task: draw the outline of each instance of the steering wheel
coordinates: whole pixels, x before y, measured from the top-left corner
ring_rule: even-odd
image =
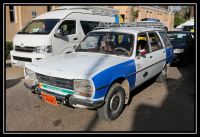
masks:
[[[118,47],[113,50],[115,51],[120,50],[124,51],[129,55],[131,55],[130,51],[129,51],[126,49],[122,47]]]

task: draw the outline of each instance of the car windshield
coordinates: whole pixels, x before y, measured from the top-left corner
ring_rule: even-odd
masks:
[[[175,32],[173,33],[167,33],[169,38],[172,44],[173,43],[186,43],[188,38],[187,39],[187,35],[188,34],[179,32]]]
[[[26,25],[22,30],[17,33],[19,34],[49,34],[54,27],[57,23],[59,19],[46,19],[42,20],[34,20]]]
[[[93,33],[89,33],[80,44],[76,50],[76,52],[91,52],[105,54],[111,54],[121,56],[130,56],[132,55],[133,47],[133,35],[129,34],[121,33],[103,32],[91,32]]]

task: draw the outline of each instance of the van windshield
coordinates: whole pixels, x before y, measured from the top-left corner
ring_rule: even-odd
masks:
[[[130,34],[123,33],[105,32],[90,32],[80,44],[78,48],[77,47],[76,52],[91,52],[103,54],[111,54],[119,56],[131,56],[133,51],[133,44],[134,36]]]
[[[60,20],[58,19],[43,19],[41,20],[34,20],[26,25],[22,30],[17,33],[19,34],[49,34],[54,27],[57,23]]]

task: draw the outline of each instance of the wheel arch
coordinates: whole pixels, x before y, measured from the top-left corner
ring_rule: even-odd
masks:
[[[108,93],[110,88],[111,88],[114,83],[118,83],[121,84],[125,91],[125,104],[127,104],[129,100],[130,93],[130,89],[129,82],[127,78],[123,76],[115,78],[112,82],[111,82],[109,87],[105,96],[106,97]]]

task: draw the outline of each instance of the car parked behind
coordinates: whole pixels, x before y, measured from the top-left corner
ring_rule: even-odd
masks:
[[[173,63],[174,63],[185,66],[189,64],[188,63],[194,59],[194,48],[195,50],[194,36],[192,32],[184,31],[168,31],[167,33],[170,40],[172,44],[174,51],[173,49],[174,56]]]

